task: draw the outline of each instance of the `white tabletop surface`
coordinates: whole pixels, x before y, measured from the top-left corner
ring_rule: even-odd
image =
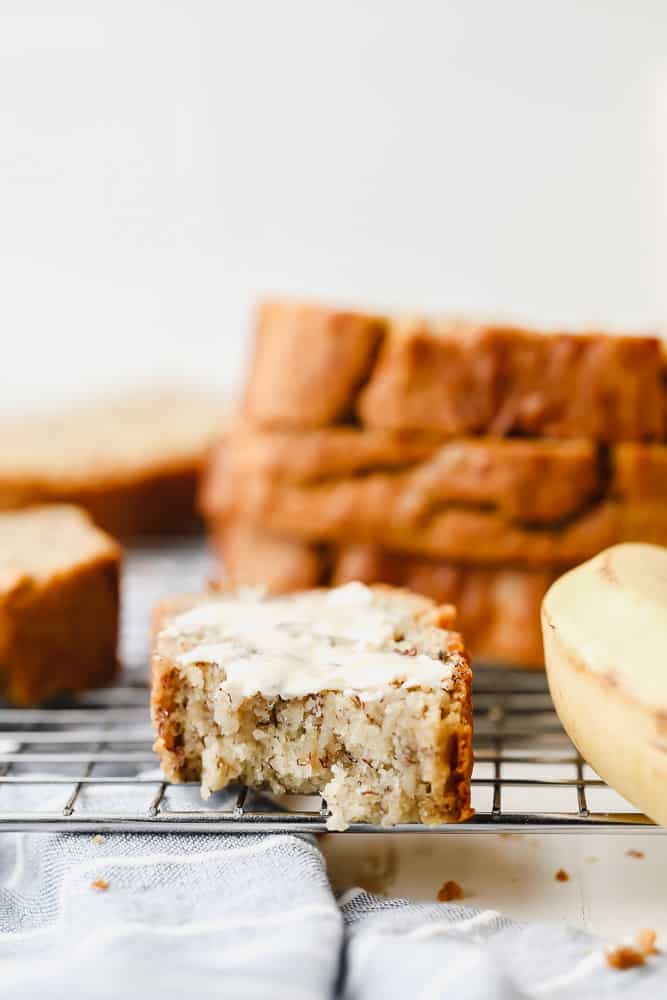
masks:
[[[640,928],[655,928],[660,942],[667,943],[667,835],[653,833],[603,834],[582,832],[569,834],[438,834],[324,835],[322,845],[334,884],[340,888],[358,884],[380,894],[435,902],[439,888],[449,879],[458,882],[464,893],[464,901],[475,907],[498,910],[517,920],[564,921],[593,932],[612,942],[633,937]],[[560,868],[567,872],[570,880],[561,882],[554,877]]]

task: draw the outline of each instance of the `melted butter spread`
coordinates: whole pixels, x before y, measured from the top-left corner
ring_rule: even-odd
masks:
[[[374,691],[391,683],[437,688],[451,679],[452,665],[424,654],[404,655],[409,643],[403,643],[403,654],[395,644],[402,632],[402,616],[376,599],[370,589],[361,584],[353,583],[324,593],[311,592],[288,598],[261,599],[255,594],[243,593],[232,599],[219,599],[199,606],[175,618],[164,633],[175,637],[204,632],[207,639],[178,657],[178,662],[186,668],[201,663],[215,663],[224,669],[226,678],[222,685],[235,699],[260,694],[272,697],[295,698],[325,690]]]

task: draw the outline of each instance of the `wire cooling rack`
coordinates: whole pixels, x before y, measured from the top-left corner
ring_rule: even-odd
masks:
[[[0,830],[145,831],[201,831],[220,832],[277,831],[323,832],[326,828],[326,805],[319,799],[287,796],[279,802],[237,786],[202,802],[196,785],[173,785],[163,780],[151,750],[152,734],[148,720],[148,691],[138,683],[88,694],[62,707],[34,710],[0,709]],[[553,711],[543,677],[496,670],[478,670],[475,696],[476,752],[473,786],[474,819],[464,824],[428,827],[403,823],[392,830],[449,833],[483,832],[554,831],[589,829],[620,831],[641,824],[654,831],[660,830],[616,795],[584,764],[563,731]],[[386,828],[356,823],[350,832],[388,832]]]
[[[319,798],[285,797],[278,801],[236,785],[203,802],[195,784],[174,785],[164,781],[151,748],[153,737],[148,718],[147,643],[150,608],[166,593],[199,588],[210,570],[203,547],[191,542],[164,548],[146,548],[130,553],[126,564],[122,653],[125,665],[125,684],[81,695],[66,704],[35,710],[0,708],[0,832],[22,830],[111,832],[115,831],[284,832],[325,832],[327,807]],[[407,823],[390,829],[357,823],[347,832],[430,832],[447,833],[596,830],[622,832],[640,825],[648,831],[662,831],[613,791],[584,763],[562,729],[551,704],[544,675],[479,667],[475,672],[475,763],[472,793],[476,815],[467,823],[430,827]]]

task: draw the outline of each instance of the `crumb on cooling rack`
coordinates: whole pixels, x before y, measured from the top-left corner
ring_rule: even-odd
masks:
[[[555,880],[559,882],[567,882],[570,880],[570,876],[568,872],[560,867],[555,874]]]
[[[643,859],[645,855],[644,856],[644,852],[636,849],[629,849],[625,851],[625,855],[630,858]]]
[[[438,902],[448,902],[464,899],[464,893],[462,888],[455,880],[447,880],[439,889],[436,897]]]
[[[605,953],[605,957],[608,965],[615,970],[621,971],[644,965],[648,956],[660,953],[656,947],[656,932],[652,929],[646,928],[639,931],[636,937],[635,945],[622,945]]]
[[[98,878],[90,883],[90,888],[100,891],[107,891],[109,888],[109,882],[102,878]]]
[[[95,834],[92,838],[93,843],[99,845],[105,842],[105,838],[106,839],[103,835],[99,834]]]

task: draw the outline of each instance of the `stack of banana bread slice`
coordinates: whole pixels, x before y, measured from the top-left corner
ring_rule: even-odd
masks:
[[[202,505],[231,584],[262,585],[275,592],[355,580],[403,585],[459,607],[458,623],[478,660],[527,666],[542,666],[539,606],[549,584],[565,569],[622,540],[667,544],[667,412],[662,342],[655,337],[547,333],[468,323],[386,318],[287,302],[272,302],[261,307],[248,385],[237,425],[212,456],[202,487]]]

